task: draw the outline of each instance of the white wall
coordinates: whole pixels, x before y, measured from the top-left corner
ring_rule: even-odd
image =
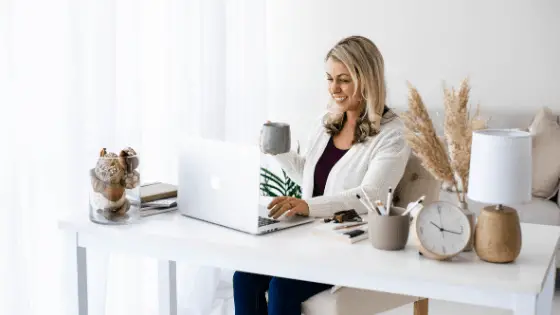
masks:
[[[490,115],[519,113],[527,115],[543,104],[560,112],[560,1],[550,0],[501,1],[465,0],[347,0],[267,0],[267,65],[268,79],[267,98],[270,118],[293,122],[296,138],[305,135],[304,126],[325,106],[327,95],[323,58],[330,47],[343,37],[356,34],[367,36],[377,44],[385,58],[389,92],[388,104],[402,110],[406,108],[406,80],[416,85],[431,110],[440,110],[442,106],[442,80],[456,86],[464,76],[471,76],[472,102],[480,102],[483,110]]]

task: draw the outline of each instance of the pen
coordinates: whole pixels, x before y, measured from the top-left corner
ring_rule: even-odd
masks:
[[[423,202],[425,198],[425,196],[421,196],[418,200],[411,204],[412,205],[407,206],[407,210],[400,215],[406,215],[416,209],[418,205],[422,205]]]
[[[407,215],[409,212],[412,219],[418,212],[419,211],[423,208],[423,205],[420,203],[412,207],[408,210],[403,213],[402,215]]]
[[[389,187],[387,199],[386,206],[387,206],[386,211],[387,211],[386,214],[389,215],[390,215],[390,210],[392,202],[393,192],[391,187]]]
[[[362,192],[367,200],[367,201],[370,206],[370,208],[375,209],[377,208],[375,206],[369,198],[362,186],[360,186],[360,188]]]
[[[383,215],[388,215],[387,211],[386,211],[384,206],[382,202],[379,200],[378,199],[375,203],[375,204],[379,210],[383,213],[385,214]]]
[[[377,213],[378,215],[382,215],[381,214],[378,209],[374,207],[374,209],[373,209],[361,199],[360,195],[358,194],[356,194],[356,196],[358,199],[368,210],[369,211]]]

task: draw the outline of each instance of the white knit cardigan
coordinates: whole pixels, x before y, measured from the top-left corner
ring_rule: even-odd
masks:
[[[367,213],[367,208],[356,198],[357,193],[364,199],[362,188],[372,202],[379,199],[385,203],[389,187],[395,188],[403,176],[411,151],[405,140],[403,132],[403,122],[390,110],[384,116],[381,122],[380,132],[362,143],[354,144],[346,153],[333,167],[328,176],[323,196],[312,197],[314,181],[315,166],[323,153],[330,138],[323,125],[321,118],[309,140],[306,153],[302,155],[292,151],[287,153],[276,155],[276,159],[291,179],[302,187],[302,198],[309,204],[309,215],[315,217],[323,217],[332,216],[336,211],[354,209],[361,214]]]

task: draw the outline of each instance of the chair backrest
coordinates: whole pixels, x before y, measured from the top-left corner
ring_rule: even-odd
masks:
[[[406,208],[409,202],[415,201],[424,194],[425,197],[424,204],[428,204],[435,201],[439,200],[439,196],[441,188],[441,182],[433,177],[422,165],[421,160],[416,155],[412,153],[407,164],[403,177],[395,189],[394,199],[394,203],[396,206]]]

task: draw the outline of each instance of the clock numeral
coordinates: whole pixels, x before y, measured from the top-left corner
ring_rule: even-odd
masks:
[[[420,234],[423,234],[423,227],[420,227]]]
[[[446,254],[446,249],[443,245],[442,247],[442,250],[443,254]]]

